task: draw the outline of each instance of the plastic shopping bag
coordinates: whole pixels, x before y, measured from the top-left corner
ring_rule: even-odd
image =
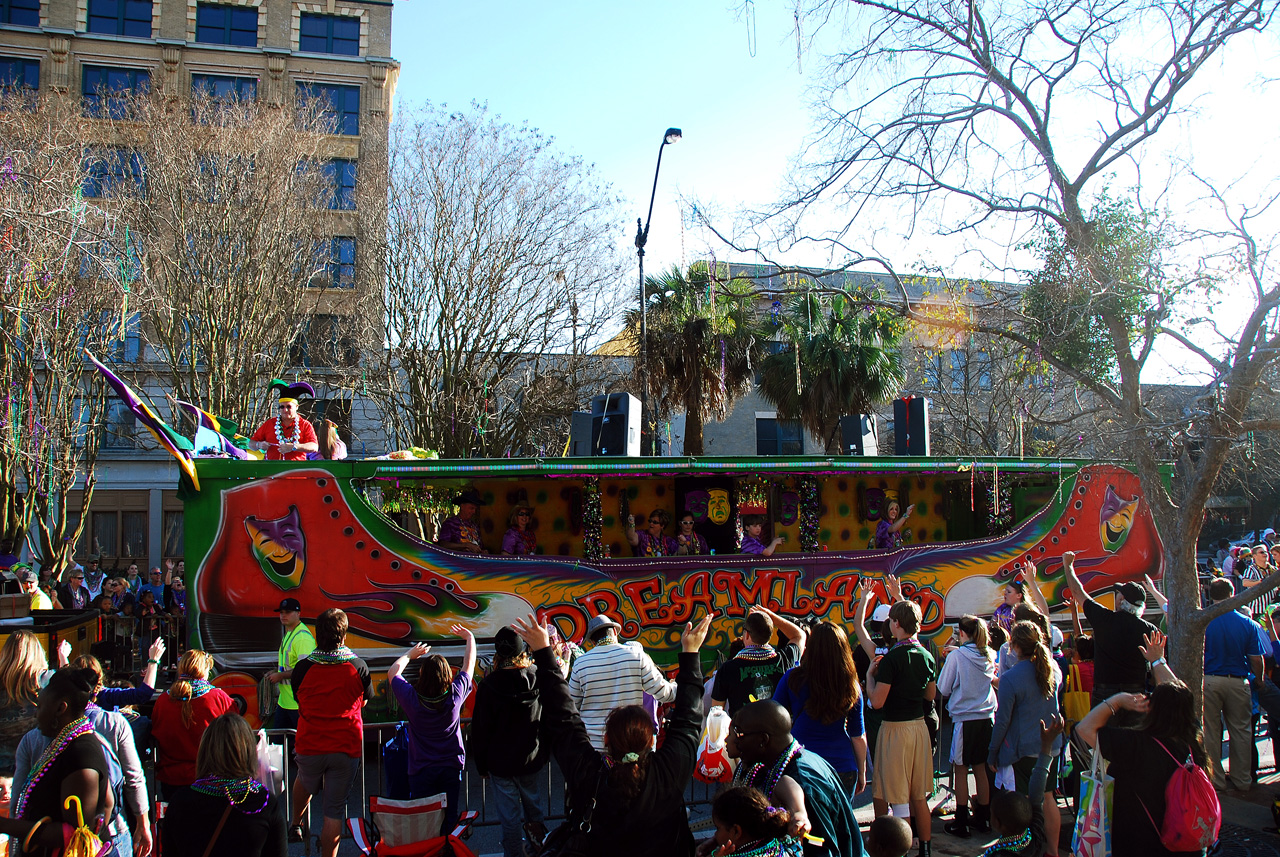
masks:
[[[284,765],[284,744],[271,744],[264,730],[259,730],[257,745],[258,769],[258,780],[266,785],[270,794],[279,797],[284,791],[283,769]]]
[[[1076,823],[1072,843],[1072,853],[1078,857],[1111,857],[1111,832],[1114,780],[1104,772],[1102,754],[1095,747],[1090,770],[1081,775],[1081,789]]]
[[[698,780],[707,783],[721,783],[731,781],[734,771],[734,762],[727,755],[726,745],[731,719],[723,707],[715,706],[710,709],[701,737],[694,776]]]

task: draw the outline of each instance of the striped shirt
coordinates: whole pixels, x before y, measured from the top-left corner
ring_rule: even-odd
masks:
[[[676,689],[675,682],[666,680],[652,660],[637,643],[610,643],[596,646],[576,659],[568,682],[570,694],[582,718],[592,745],[598,751],[604,752],[604,730],[608,714],[616,707],[643,704],[643,696],[646,692],[661,703],[673,701]]]

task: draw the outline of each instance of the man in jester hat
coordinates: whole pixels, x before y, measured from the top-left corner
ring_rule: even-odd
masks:
[[[267,460],[305,461],[309,452],[317,452],[319,448],[318,439],[313,425],[298,415],[298,401],[301,396],[315,397],[315,390],[309,383],[300,381],[291,384],[280,379],[273,379],[268,386],[269,391],[275,391],[278,397],[278,416],[269,419],[258,428],[251,438],[250,448],[265,451]]]

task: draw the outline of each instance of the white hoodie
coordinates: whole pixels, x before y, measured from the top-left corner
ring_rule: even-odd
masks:
[[[937,690],[940,696],[948,697],[947,708],[953,721],[960,722],[993,718],[997,705],[997,693],[991,682],[996,676],[996,665],[993,658],[981,654],[973,643],[967,643],[947,655],[937,682]]]

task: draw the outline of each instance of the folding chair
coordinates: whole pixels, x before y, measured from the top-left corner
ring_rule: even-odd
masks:
[[[375,795],[369,797],[369,819],[347,819],[354,843],[365,857],[433,857],[447,855],[454,857],[476,857],[462,841],[468,834],[479,812],[471,811],[460,814],[458,822],[453,830],[441,835],[446,799],[443,793],[426,798],[403,801],[390,799]]]

